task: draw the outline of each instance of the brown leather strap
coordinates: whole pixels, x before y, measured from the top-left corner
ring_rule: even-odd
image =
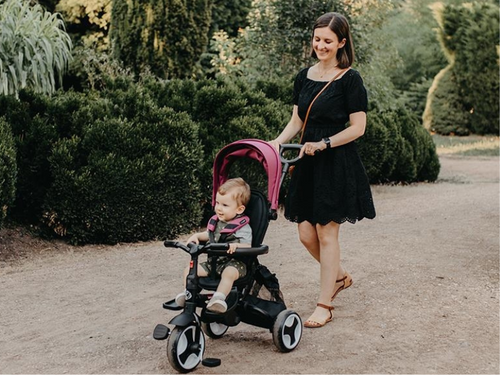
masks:
[[[320,303],[317,303],[317,306],[320,307],[324,308],[330,311],[333,310],[334,310],[334,306],[331,306]]]
[[[347,69],[343,69],[330,80],[325,85],[313,99],[310,104],[306,113],[306,114],[301,130],[302,133],[301,136],[299,143],[302,144],[304,133],[305,128],[309,115],[311,109],[313,104],[315,101],[323,91],[325,91],[328,86],[334,81],[343,73],[349,69],[348,67]]]
[[[341,282],[347,279],[347,275],[345,275],[342,279],[336,280],[336,283]]]

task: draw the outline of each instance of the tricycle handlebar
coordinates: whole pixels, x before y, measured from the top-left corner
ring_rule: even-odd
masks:
[[[226,252],[229,248],[229,243],[210,243],[203,245],[197,245],[193,243],[186,245],[182,242],[165,240],[164,243],[164,247],[179,248],[189,253],[198,254],[206,253],[210,255],[230,255]],[[261,247],[257,247],[245,248],[247,247],[237,248],[236,251],[231,255],[236,256],[257,255],[266,254],[268,251],[268,246],[264,245],[259,246]]]

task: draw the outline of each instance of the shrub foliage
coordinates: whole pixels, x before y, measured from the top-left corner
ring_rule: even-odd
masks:
[[[441,134],[466,134],[470,133],[481,134],[498,134],[500,121],[498,95],[499,91],[498,56],[499,50],[498,42],[500,33],[499,28],[499,8],[498,4],[474,2],[460,5],[443,5],[439,3],[434,5],[435,16],[439,24],[439,37],[443,50],[449,61],[449,65],[443,70],[442,74],[438,74],[433,85],[435,89],[428,102],[426,111],[427,119],[425,124]]]
[[[15,147],[10,126],[3,117],[0,117],[0,229],[2,226],[9,207],[12,203],[14,199],[17,170],[15,151]]]
[[[291,81],[249,83],[221,78],[210,80],[178,80],[162,81],[147,75],[136,83],[126,75],[104,80],[101,91],[75,92],[57,92],[52,98],[21,90],[20,100],[0,95],[0,113],[11,126],[17,148],[18,182],[12,216],[18,220],[40,225],[48,233],[54,233],[74,243],[110,243],[175,237],[196,227],[211,210],[212,165],[217,152],[231,142],[246,138],[272,139],[283,129],[291,114]],[[372,108],[369,113],[366,134],[357,142],[371,182],[436,180],[439,170],[439,164],[431,137],[415,116],[402,109],[380,111]],[[263,190],[267,187],[261,166],[250,163],[236,164],[236,173],[249,181],[253,186]]]

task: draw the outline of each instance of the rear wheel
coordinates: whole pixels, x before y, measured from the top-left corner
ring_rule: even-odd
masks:
[[[226,325],[219,323],[215,322],[207,323],[203,322],[202,324],[202,328],[206,335],[210,337],[210,338],[217,339],[223,337],[223,336],[227,331],[229,327]]]
[[[185,373],[194,370],[202,360],[205,346],[205,340],[204,335],[197,325],[190,325],[186,327],[175,327],[170,335],[167,346],[167,354],[170,365],[179,372]]]
[[[294,349],[299,344],[302,334],[302,327],[303,327],[301,319],[299,315],[293,311],[289,310],[284,310],[278,315],[273,326],[273,341],[277,348],[282,352],[288,352]]]

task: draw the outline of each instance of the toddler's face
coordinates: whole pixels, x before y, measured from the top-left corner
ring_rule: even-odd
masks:
[[[219,219],[219,220],[227,222],[233,219],[237,215],[243,213],[245,207],[242,205],[238,205],[237,201],[232,196],[231,192],[227,192],[224,196],[217,192],[216,197],[215,212]]]

